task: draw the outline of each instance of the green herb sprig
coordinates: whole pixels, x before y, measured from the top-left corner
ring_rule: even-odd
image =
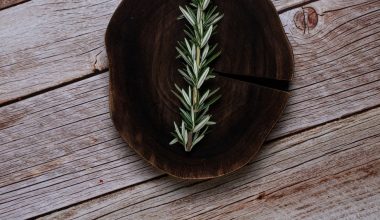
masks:
[[[177,58],[182,58],[184,67],[178,70],[188,84],[188,88],[181,88],[175,84],[176,91],[173,91],[182,104],[179,110],[182,120],[180,125],[174,122],[175,131],[171,133],[175,138],[170,142],[170,146],[179,142],[184,147],[186,152],[190,152],[196,144],[200,142],[205,136],[210,126],[216,123],[211,121],[212,115],[208,114],[210,106],[218,100],[221,96],[216,94],[220,89],[201,91],[202,85],[208,80],[214,78],[213,69],[209,67],[210,63],[220,56],[221,52],[217,50],[217,44],[211,46],[209,43],[210,37],[214,34],[217,27],[217,22],[223,18],[223,15],[217,11],[217,6],[211,6],[210,0],[191,0],[190,5],[183,7],[179,7],[182,14],[178,19],[185,19],[187,23],[184,31],[186,36],[184,40],[178,43],[177,50],[179,54]]]

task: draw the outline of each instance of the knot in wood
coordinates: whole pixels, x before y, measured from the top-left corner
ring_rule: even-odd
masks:
[[[303,7],[302,11],[298,11],[294,16],[294,21],[295,25],[297,28],[305,33],[308,31],[312,30],[317,26],[318,22],[318,15],[314,8],[308,7],[304,8]]]

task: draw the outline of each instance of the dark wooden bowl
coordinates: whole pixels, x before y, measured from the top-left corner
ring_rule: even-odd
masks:
[[[221,87],[222,99],[212,106],[211,112],[218,125],[212,127],[211,133],[188,154],[181,146],[172,146],[168,144],[172,138],[173,121],[180,121],[178,109],[180,103],[171,92],[174,87],[174,82],[181,82],[182,78],[176,73],[181,61],[175,59],[177,54],[175,48],[178,41],[183,39],[184,22],[176,19],[180,14],[178,6],[185,5],[188,1],[180,0],[123,0],[111,20],[106,33],[106,45],[110,66],[110,111],[115,126],[125,141],[139,154],[154,166],[173,176],[189,179],[203,179],[221,176],[234,171],[245,165],[256,155],[270,131],[274,126],[284,109],[288,98],[288,93],[276,87],[291,80],[293,72],[293,55],[275,8],[269,0],[214,0],[214,2],[225,15],[218,28],[218,32],[214,39],[222,50],[222,56],[213,64],[219,74],[215,80],[209,82],[208,87]]]

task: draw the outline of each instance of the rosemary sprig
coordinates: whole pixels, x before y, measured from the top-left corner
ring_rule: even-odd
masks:
[[[202,91],[200,90],[205,81],[214,78],[213,69],[209,68],[210,63],[220,56],[221,52],[216,50],[217,44],[210,46],[209,41],[211,37],[215,32],[217,26],[217,22],[221,20],[224,14],[217,12],[217,6],[211,6],[210,0],[191,0],[190,5],[183,7],[179,7],[182,14],[178,19],[186,19],[187,23],[184,31],[186,36],[184,40],[178,43],[177,50],[179,54],[177,58],[182,58],[184,67],[178,70],[188,84],[188,88],[180,88],[175,83],[176,91],[173,92],[183,105],[179,108],[182,121],[180,125],[174,122],[174,132],[172,132],[174,138],[169,145],[179,143],[184,146],[186,152],[190,152],[196,144],[203,139],[210,126],[216,124],[211,120],[212,116],[208,112],[210,106],[218,100],[221,96],[216,94],[219,89]]]

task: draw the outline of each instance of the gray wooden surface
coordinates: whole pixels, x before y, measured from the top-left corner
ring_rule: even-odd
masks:
[[[100,217],[107,219],[165,219],[169,218],[220,219],[240,218],[245,219],[326,219],[350,218],[375,219],[380,215],[380,64],[380,0],[273,0],[295,52],[296,72],[291,88],[291,98],[282,119],[273,131],[258,158],[240,171],[221,179],[197,182],[174,179],[154,169],[131,150],[120,138],[112,125],[108,110],[108,64],[103,42],[105,29],[112,14],[120,1],[116,0],[67,1],[59,2],[51,0],[31,1],[8,0],[0,2],[0,219],[51,218],[61,219],[70,218],[90,219]]]

